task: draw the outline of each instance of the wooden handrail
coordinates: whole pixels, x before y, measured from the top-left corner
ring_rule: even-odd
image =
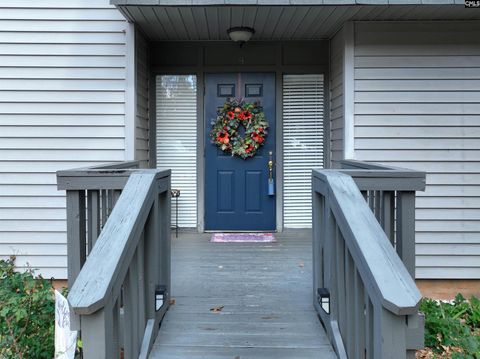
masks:
[[[159,324],[169,305],[170,279],[170,170],[159,170],[139,169],[135,162],[64,171],[57,173],[59,189],[67,189],[67,224],[68,268],[70,289],[68,299],[74,313],[73,327],[81,331],[84,358],[116,358],[122,352],[124,358],[146,358],[158,331]],[[156,308],[155,297],[160,291],[163,297],[163,306]]]
[[[169,188],[170,171],[140,170],[131,175],[123,191],[97,241],[95,246],[90,254],[69,293],[69,301],[76,314],[91,314],[102,308],[112,295],[118,296],[128,268],[124,263],[130,263],[154,201],[156,193],[165,193]]]
[[[383,230],[369,208],[353,180],[350,176],[337,172],[315,171],[313,187],[315,191],[326,197],[340,230],[347,244],[356,263],[366,280],[370,282],[378,298],[386,308],[395,314],[412,314],[417,309],[421,296],[412,278],[390,244]]]
[[[418,314],[418,308],[421,296],[412,277],[395,250],[381,225],[351,176],[340,171],[326,170],[319,171],[314,170],[312,175],[313,211],[314,303],[330,338],[340,358],[404,358],[422,343],[423,328],[422,319]],[[330,314],[322,309],[320,293],[326,290],[330,295]]]
[[[396,248],[397,252],[413,278],[415,277],[415,191],[424,191],[426,187],[426,173],[421,171],[353,160],[345,160],[341,162],[342,169],[339,171],[352,177],[387,235],[392,245]]]

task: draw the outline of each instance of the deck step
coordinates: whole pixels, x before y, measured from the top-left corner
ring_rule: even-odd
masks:
[[[172,291],[175,303],[166,314],[150,356],[153,359],[176,359],[180,358],[205,359],[227,358],[232,359],[293,358],[297,359],[322,358],[337,358],[317,317],[312,305],[311,242],[311,231],[300,230],[277,235],[278,243],[241,244],[209,243],[209,235],[193,234],[184,234],[172,244]],[[213,313],[210,308],[224,306],[219,312]]]

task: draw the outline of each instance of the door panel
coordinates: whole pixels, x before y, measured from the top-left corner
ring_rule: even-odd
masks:
[[[275,221],[275,195],[268,195],[268,182],[269,174],[268,170],[269,152],[271,152],[275,162],[275,75],[271,73],[243,73],[239,74],[230,73],[226,74],[206,74],[205,79],[205,179],[205,230],[274,230],[276,226]],[[244,160],[225,153],[212,143],[210,138],[211,124],[216,117],[217,111],[233,93],[236,98],[244,98],[248,102],[259,101],[263,107],[269,126],[268,134],[265,144],[259,149],[254,157]]]

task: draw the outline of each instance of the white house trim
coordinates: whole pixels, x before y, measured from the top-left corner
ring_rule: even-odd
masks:
[[[354,74],[354,22],[347,22],[344,27],[343,31],[344,39],[343,74],[344,74],[344,91],[343,95],[344,115],[344,157],[347,159],[355,159],[354,142],[354,130],[355,126],[354,122],[355,100],[355,90],[354,85],[355,81]]]
[[[135,25],[129,22],[126,26],[126,64],[125,97],[125,160],[135,160],[135,140],[136,100],[136,64],[135,57],[136,53],[135,48],[136,45],[135,40]]]

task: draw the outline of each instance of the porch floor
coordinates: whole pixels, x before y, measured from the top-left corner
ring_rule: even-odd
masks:
[[[149,358],[175,359],[179,358],[204,359],[291,358],[337,358],[318,319],[312,304],[311,230],[290,230],[276,235],[277,243],[209,243],[210,234],[182,233],[178,239],[172,239],[172,296],[176,302],[167,313]],[[210,309],[222,306],[222,310],[214,314]]]

